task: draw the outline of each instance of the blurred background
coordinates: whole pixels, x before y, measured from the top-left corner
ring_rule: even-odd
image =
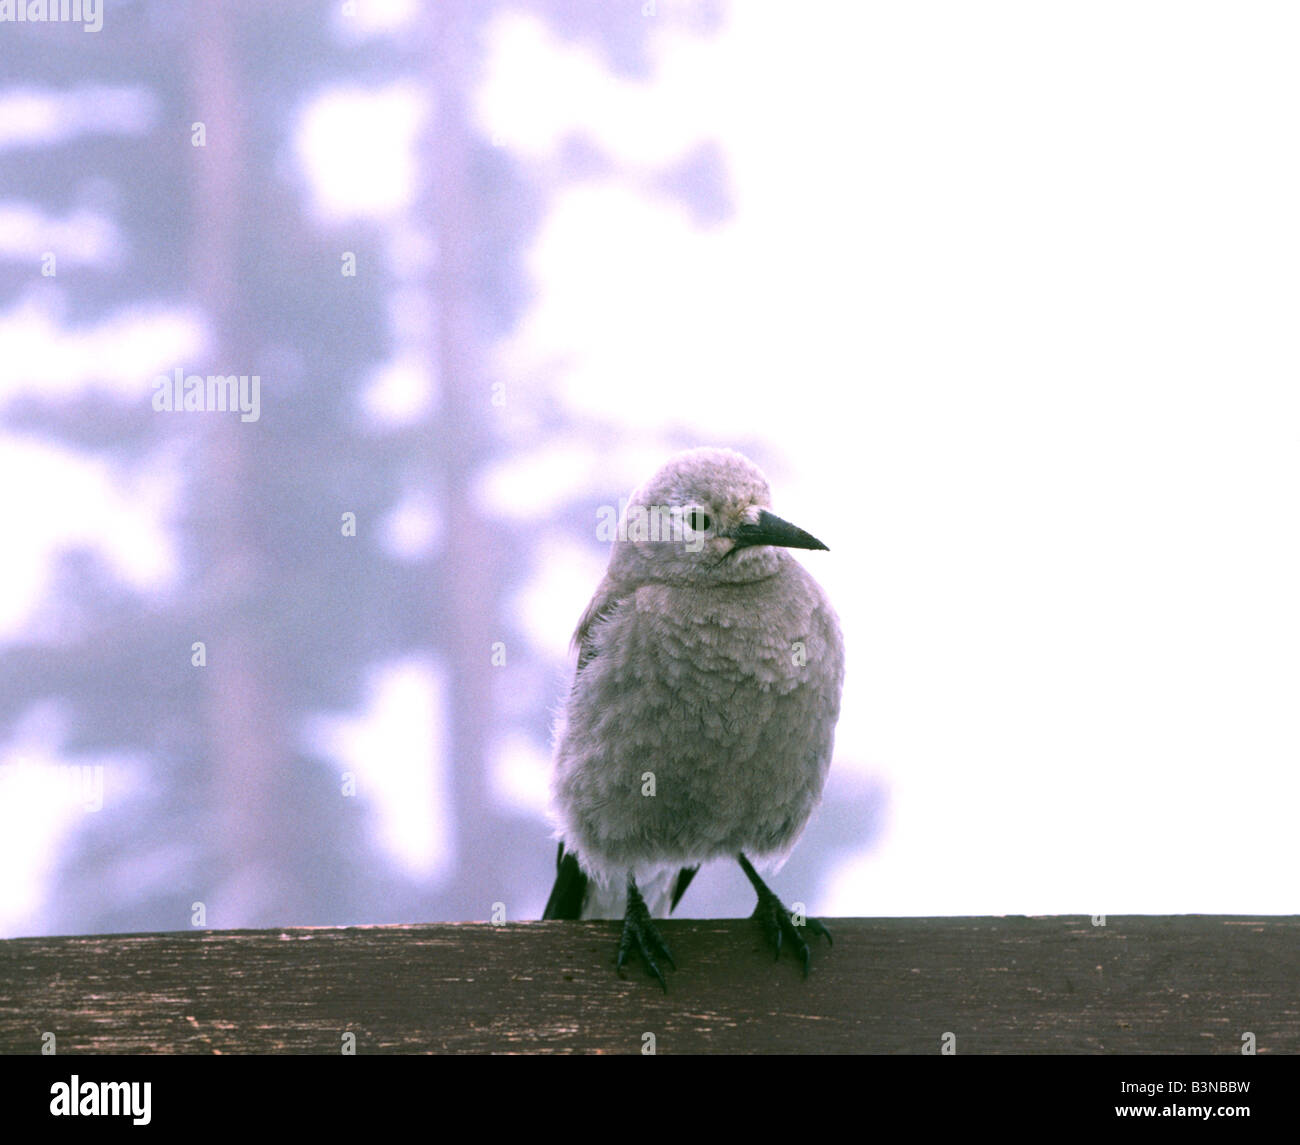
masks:
[[[1300,12],[1283,3],[709,3],[686,0],[81,1],[64,21],[0,19],[0,608],[0,935],[470,919],[538,917],[553,879],[554,844],[546,816],[551,721],[572,669],[567,641],[606,563],[597,518],[677,449],[705,443],[742,449],[769,473],[776,511],[828,542],[831,552],[799,555],[840,609],[849,659],[843,711],[827,798],[774,887],[820,916],[1018,913],[1293,913],[1300,747],[1300,339],[1300,154],[1295,149]],[[753,896],[732,863],[697,878],[681,914],[748,915]],[[243,376],[242,409],[172,409],[175,377]]]

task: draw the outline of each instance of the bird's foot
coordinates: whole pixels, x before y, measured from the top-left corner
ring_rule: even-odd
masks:
[[[655,958],[666,960],[670,967],[675,970],[676,965],[670,950],[654,925],[649,911],[635,884],[629,882],[628,898],[615,969],[623,976],[623,967],[628,955],[634,951],[638,954],[650,973],[657,979],[666,993],[666,980]]]
[[[830,931],[818,920],[789,910],[773,892],[764,887],[758,893],[758,902],[752,916],[760,922],[769,945],[774,948],[775,959],[779,960],[784,941],[788,940],[790,946],[801,959],[805,979],[810,972],[811,952],[803,933],[805,929],[815,935],[824,936],[829,943],[833,943]]]

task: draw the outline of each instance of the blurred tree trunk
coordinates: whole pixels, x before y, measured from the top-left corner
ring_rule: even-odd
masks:
[[[265,648],[257,625],[254,595],[267,581],[254,501],[247,492],[257,487],[252,452],[257,426],[229,414],[194,418],[201,438],[202,479],[195,484],[205,543],[196,639],[206,643],[207,666],[181,669],[204,672],[207,742],[215,812],[206,849],[216,859],[209,882],[195,889],[195,897],[206,901],[208,926],[259,926],[285,922],[287,909],[275,831],[273,778],[285,759],[282,710],[271,675],[277,650]],[[259,373],[240,272],[247,178],[245,100],[249,97],[240,82],[240,53],[233,42],[237,20],[229,0],[209,0],[192,8],[195,29],[190,38],[193,120],[205,124],[206,146],[193,148],[195,180],[192,240],[193,294],[213,332],[210,361],[184,365],[188,373]],[[183,136],[177,146],[191,145]]]
[[[428,288],[434,315],[435,356],[439,399],[429,457],[445,526],[435,642],[442,652],[448,680],[446,745],[454,831],[454,871],[435,901],[436,919],[487,919],[495,901],[503,901],[512,918],[521,865],[515,839],[521,829],[537,832],[537,821],[499,811],[491,792],[489,759],[494,695],[492,644],[502,638],[503,551],[494,523],[484,516],[474,496],[475,481],[494,450],[492,419],[505,411],[495,404],[484,366],[488,340],[482,267],[483,211],[479,196],[493,192],[477,186],[473,153],[481,144],[471,124],[471,105],[480,45],[478,39],[491,7],[457,0],[431,5],[424,24],[425,64],[433,105],[429,132],[421,152],[426,177],[425,192],[436,251]]]

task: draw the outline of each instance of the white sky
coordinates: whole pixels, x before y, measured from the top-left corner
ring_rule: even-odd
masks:
[[[592,58],[524,15],[502,19],[481,116],[495,139],[542,164],[578,124],[631,168],[670,162],[701,138],[724,144],[736,215],[707,234],[622,174],[573,186],[560,196],[530,256],[539,300],[501,356],[504,377],[542,376],[554,361],[571,408],[625,425],[631,450],[672,423],[697,425],[701,442],[727,444],[748,433],[769,441],[778,509],[831,544],[831,554],[806,558],[841,610],[850,657],[836,766],[864,769],[889,788],[888,829],[877,850],[839,872],[824,914],[1292,911],[1300,678],[1300,536],[1293,527],[1300,468],[1296,338],[1300,165],[1288,139],[1300,84],[1293,60],[1300,15],[1280,5],[814,5],[734,4],[725,36],[704,42],[663,33],[654,89],[607,79]],[[530,497],[576,463],[546,443],[514,464]],[[537,598],[581,607],[574,569],[558,559]]]
[[[659,4],[653,84],[610,78],[594,55],[518,12],[499,19],[477,108],[484,133],[541,171],[571,132],[583,131],[616,158],[615,173],[565,187],[527,255],[537,301],[496,357],[517,450],[481,489],[509,528],[575,489],[599,489],[614,501],[661,461],[666,430],[691,424],[704,444],[761,439],[778,511],[824,539],[832,551],[805,558],[840,609],[850,656],[836,767],[858,769],[888,787],[888,827],[876,850],[840,869],[819,914],[1293,912],[1300,678],[1299,422],[1300,154],[1291,146],[1300,82],[1294,63],[1300,12],[1287,4],[1167,3],[807,4],[744,0],[716,39],[688,36]],[[426,110],[414,85],[397,79],[374,89],[333,88],[301,110],[294,154],[316,219],[410,225],[411,147]],[[98,522],[105,557],[143,583],[167,583],[166,505],[137,500],[75,459],[3,441],[12,476],[41,474],[42,502],[4,576],[9,632],[35,605],[52,545]],[[56,295],[47,292],[0,316],[0,399],[41,382],[71,388],[106,361],[146,380],[202,343],[202,330],[186,315],[121,314],[110,329],[60,336]],[[429,741],[439,682],[426,665],[377,669],[368,709],[346,721],[339,761],[368,754],[378,725]],[[537,647],[560,652],[601,570],[560,544],[518,602]],[[646,185],[705,139],[723,146],[735,213],[709,231]],[[407,766],[387,795],[392,842],[413,869],[437,869],[446,845]],[[588,443],[537,439],[529,430],[545,382],[577,413],[608,419],[627,435],[612,472]],[[434,383],[402,348],[368,388],[363,413],[380,428],[427,410]],[[58,226],[97,259],[116,250],[114,229],[82,211],[61,220],[9,199],[0,214],[32,230]],[[501,744],[500,790],[523,804],[541,803],[547,760],[513,739]],[[437,541],[436,511],[415,497],[387,525],[387,544],[408,556]],[[163,363],[122,355],[166,343]],[[51,105],[28,91],[0,107]],[[399,30],[410,5],[384,7]]]

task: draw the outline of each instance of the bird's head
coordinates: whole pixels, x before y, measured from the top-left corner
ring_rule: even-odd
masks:
[[[704,447],[681,452],[668,460],[650,479],[632,493],[621,515],[610,570],[621,577],[682,583],[739,582],[756,580],[774,574],[787,557],[783,548],[828,549],[820,540],[770,512],[770,490],[763,472],[743,454],[727,449]]]

